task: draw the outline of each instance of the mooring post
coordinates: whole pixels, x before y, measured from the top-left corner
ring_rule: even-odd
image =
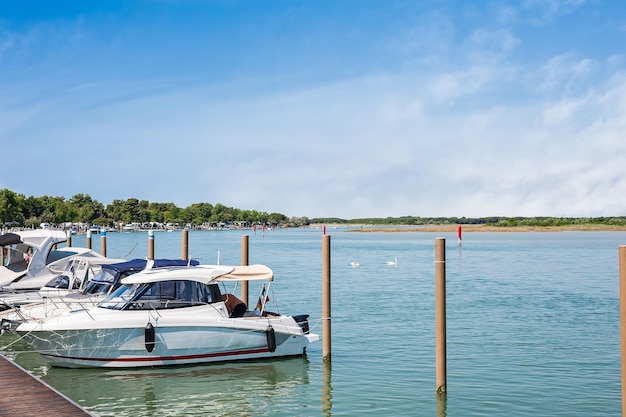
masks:
[[[326,417],[330,417],[332,414],[332,363],[330,361],[322,363],[323,370],[321,403],[322,407],[321,408],[322,416]]]
[[[241,265],[245,266],[249,265],[249,258],[248,254],[249,242],[249,235],[242,235],[241,246]],[[248,281],[241,281],[241,292],[242,300],[244,304],[248,305],[249,294],[249,290]]]
[[[626,245],[619,245],[619,296],[620,302],[619,306],[620,318],[620,335],[622,346],[622,416],[626,416],[626,338]]]
[[[101,255],[106,257],[107,256],[106,239],[106,231],[103,229],[102,228],[100,232],[101,242]]]
[[[92,241],[91,230],[87,230],[86,241],[86,246],[88,249],[92,249]]]
[[[435,245],[436,293],[436,387],[436,391],[438,395],[445,395],[447,391],[446,348],[446,281],[445,254],[445,238],[436,238]]]
[[[154,231],[149,229],[148,234],[148,259],[153,260],[154,258]]]
[[[67,247],[71,247],[72,245],[72,241],[71,232],[72,231],[68,230],[66,232],[66,243]]]
[[[330,235],[323,234],[322,239],[322,315],[323,327],[322,332],[323,352],[322,351],[323,361],[331,362],[331,260]]]
[[[181,258],[184,260],[188,260],[188,230],[183,228],[182,233],[182,253]]]

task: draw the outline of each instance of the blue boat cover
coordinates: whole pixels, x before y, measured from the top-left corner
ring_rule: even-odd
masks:
[[[147,262],[145,259],[133,259],[133,260],[117,263],[102,265],[102,270],[109,270],[116,271],[109,274],[100,273],[91,281],[96,282],[110,282],[111,278],[111,275],[114,276],[116,281],[122,275],[126,276],[130,272],[134,273],[145,269]],[[196,260],[171,259],[155,259],[152,268],[158,268],[172,266],[196,266],[200,263]],[[104,276],[104,281],[99,280],[99,276]]]

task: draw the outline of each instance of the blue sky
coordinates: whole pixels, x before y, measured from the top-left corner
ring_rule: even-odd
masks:
[[[626,2],[604,0],[449,1],[347,0],[286,1],[186,0],[140,1],[4,1],[0,2],[0,186],[28,196],[87,194],[106,205],[117,199],[136,198],[153,202],[173,202],[181,208],[202,201],[295,216],[355,218],[397,216],[626,216]]]

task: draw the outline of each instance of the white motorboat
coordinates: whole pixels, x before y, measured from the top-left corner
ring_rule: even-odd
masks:
[[[0,312],[0,328],[6,330],[13,329],[24,321],[33,320],[40,320],[61,314],[67,311],[82,308],[90,308],[95,306],[106,298],[115,290],[121,286],[121,278],[146,270],[174,266],[195,266],[200,263],[195,260],[169,259],[135,259],[131,260],[100,265],[100,269],[96,275],[92,277],[85,276],[78,287],[79,280],[70,278],[66,274],[58,276],[38,291],[11,293],[0,293],[0,310],[7,309]],[[80,262],[82,267],[83,258],[77,258],[72,262]],[[80,274],[80,269],[78,268],[73,272]],[[70,282],[74,283],[70,289]]]
[[[103,256],[88,248],[74,247],[64,247],[56,249],[58,245],[67,241],[66,232],[46,229],[35,229],[37,230],[20,231],[0,235],[0,247],[2,247],[2,261],[0,267],[0,285],[3,291],[13,291],[38,290],[52,279],[60,274],[58,270],[65,270],[72,257],[79,256],[95,258],[103,258]],[[56,268],[56,272],[49,269],[51,265]]]
[[[138,367],[185,364],[302,355],[310,343],[319,340],[319,335],[309,333],[308,315],[290,316],[266,311],[267,295],[273,276],[271,269],[262,265],[243,266],[201,265],[192,268],[176,267],[137,273],[122,280],[122,286],[95,308],[71,310],[61,315],[38,321],[27,321],[17,327],[16,332],[53,366],[70,367]],[[263,280],[256,310],[251,311],[232,293],[222,293],[219,283]]]
[[[40,289],[27,291],[8,291],[12,286],[5,287],[6,291],[0,292],[0,310],[37,303],[41,303],[44,299],[61,298],[70,294],[80,292],[86,289],[87,284],[101,272],[103,265],[118,263],[124,260],[112,258],[85,256],[78,255],[65,258],[48,265],[51,275],[43,276],[42,274],[41,279],[47,278],[48,280]],[[62,262],[66,265],[64,269],[60,269],[58,262]]]

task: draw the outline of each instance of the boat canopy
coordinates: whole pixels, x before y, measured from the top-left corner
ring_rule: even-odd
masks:
[[[104,283],[109,284],[116,284],[121,277],[128,276],[135,273],[153,268],[161,268],[175,266],[182,267],[189,266],[196,266],[200,263],[196,260],[168,259],[156,259],[152,260],[140,259],[131,259],[133,260],[103,265],[101,271],[92,279],[86,292],[91,293],[89,288],[95,285]]]
[[[38,229],[34,230],[29,230],[16,232],[21,238],[22,242],[38,249],[42,249],[46,245],[63,243],[67,241],[67,233],[59,230],[47,230]]]
[[[273,281],[273,271],[267,266],[259,264],[247,266],[237,266],[230,272],[213,279],[216,281],[239,281],[262,280]]]
[[[0,246],[5,246],[22,243],[21,237],[19,235],[12,233],[7,233],[0,235]]]
[[[148,270],[123,278],[121,283],[125,285],[129,285],[145,283],[150,283],[162,281],[183,280],[199,281],[206,284],[216,281],[226,281],[273,280],[273,271],[265,265],[256,264],[248,266],[203,265],[192,268],[169,268],[162,270]]]
[[[189,266],[187,265],[196,266],[200,263],[196,260],[168,259],[155,259],[151,260],[141,259],[131,259],[133,260],[109,264],[105,268],[114,270],[118,272],[131,271],[140,271],[149,268],[160,268],[170,266]]]

